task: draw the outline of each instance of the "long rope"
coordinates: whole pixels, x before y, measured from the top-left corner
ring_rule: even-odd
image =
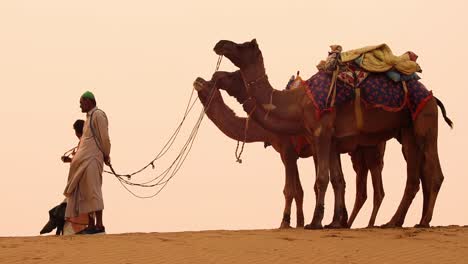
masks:
[[[138,198],[150,198],[154,197],[162,191],[170,180],[175,176],[182,166],[191,150],[200,126],[205,114],[211,103],[214,96],[214,91],[216,83],[215,79],[209,98],[208,104],[201,112],[186,142],[175,159],[167,169],[160,174],[149,181],[137,183],[130,181],[132,176],[141,172],[148,168],[151,165],[154,170],[154,162],[165,155],[172,146],[181,129],[183,123],[188,115],[192,110],[198,98],[197,98],[192,102],[194,90],[193,88],[182,120],[168,141],[154,159],[142,168],[130,174],[117,174],[111,165],[110,167],[111,171],[104,171],[116,176],[120,183],[129,193]],[[147,196],[136,195],[128,186],[135,186],[148,188],[157,186],[160,187],[155,193]],[[223,56],[219,56],[215,71],[218,70]]]
[[[118,178],[123,187],[133,195],[139,198],[150,198],[156,196],[166,186],[170,179],[172,179],[179,170],[183,164],[189,153],[192,147],[202,121],[206,110],[209,106],[213,97],[213,90],[210,96],[210,100],[207,107],[204,112],[202,111],[186,143],[182,148],[179,154],[169,168],[164,171],[164,172],[154,179],[152,181],[159,179],[156,183],[151,184],[147,184],[137,183],[131,182],[123,178],[119,177]],[[161,188],[155,193],[151,195],[147,196],[142,196],[138,195],[133,192],[125,185],[144,187],[151,187],[160,186]],[[171,175],[168,177],[169,173]]]
[[[154,162],[163,157],[172,146],[180,131],[185,120],[193,108],[197,100],[196,98],[192,103],[193,94],[195,89],[192,89],[192,93],[191,94],[184,114],[181,121],[177,127],[174,132],[166,143],[161,150],[156,156],[156,157],[140,169],[132,173],[128,174],[120,174],[116,173],[112,166],[109,166],[111,170],[112,171],[104,171],[107,173],[112,174],[119,177],[126,177],[129,179],[134,175],[135,175],[145,170],[150,166],[154,169],[155,167]]]

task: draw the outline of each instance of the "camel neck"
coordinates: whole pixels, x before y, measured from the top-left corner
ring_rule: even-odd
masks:
[[[254,87],[262,84],[260,83],[263,82],[269,83],[268,78],[269,77],[265,74],[255,79],[250,81],[248,80],[245,81],[246,86],[249,88]]]
[[[258,65],[256,66],[248,67],[245,69],[241,69],[242,76],[244,80],[248,94],[255,99],[258,104],[269,109],[271,115],[275,115],[280,119],[293,119],[295,120],[300,118],[300,112],[297,107],[300,101],[305,94],[304,89],[298,89],[285,91],[275,90],[271,85],[266,74],[263,65]]]
[[[266,75],[264,67],[256,66],[258,67],[248,67],[245,69],[241,69],[242,78],[243,78],[247,91],[249,95],[254,97],[262,103],[266,103],[266,101],[270,96],[273,89],[270,84],[267,75]]]
[[[233,110],[226,105],[219,91],[216,91],[211,100],[209,107],[208,107],[208,101],[202,97],[199,96],[202,103],[205,107],[205,112],[210,120],[227,136],[238,141],[245,141],[246,143],[253,142],[273,142],[277,140],[276,136],[272,133],[264,129],[259,125],[251,120],[246,131],[247,120],[248,119],[236,116]]]
[[[243,69],[241,69],[242,78],[244,79],[244,83],[247,85],[251,86],[258,82],[263,80],[268,79],[266,73],[265,69],[264,67],[256,66],[258,67],[253,66],[251,67],[247,67]]]

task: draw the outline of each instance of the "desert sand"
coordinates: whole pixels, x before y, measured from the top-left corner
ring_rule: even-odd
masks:
[[[312,231],[300,229],[278,230],[252,230],[230,231],[222,230],[191,232],[157,233],[134,233],[122,234],[22,237],[0,237],[0,263],[110,263],[114,264],[141,263],[274,263],[405,263],[468,263],[468,227],[449,226],[424,229],[405,228],[401,229],[382,229],[322,230]]]

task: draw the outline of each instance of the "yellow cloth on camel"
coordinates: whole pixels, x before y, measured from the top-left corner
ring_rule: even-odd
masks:
[[[388,45],[384,44],[373,46],[369,46],[357,49],[341,52],[341,58],[342,62],[346,62],[354,60],[362,56],[359,66],[368,71],[373,72],[385,72],[389,70],[394,67],[398,71],[404,74],[409,75],[416,72],[421,72],[421,69],[418,63],[417,63],[411,59],[411,52],[406,52],[400,56],[395,56],[392,52]]]

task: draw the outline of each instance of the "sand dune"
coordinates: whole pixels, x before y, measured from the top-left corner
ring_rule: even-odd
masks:
[[[218,230],[212,231],[164,233],[135,233],[111,235],[80,235],[57,237],[53,236],[37,237],[8,237],[0,238],[0,263],[82,263],[86,264],[99,263],[125,264],[130,263],[279,263],[407,263],[468,263],[468,227],[451,226],[426,229],[369,229],[347,230],[328,230],[310,231],[301,229],[279,230],[253,230],[231,231]]]

